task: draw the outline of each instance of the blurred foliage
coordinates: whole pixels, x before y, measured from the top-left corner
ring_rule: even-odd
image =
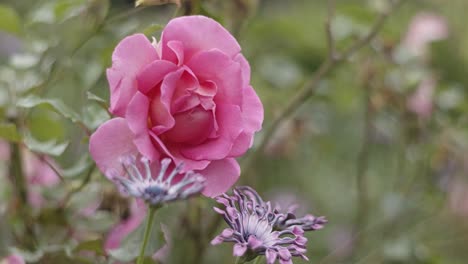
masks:
[[[309,256],[314,263],[466,263],[468,238],[468,74],[468,35],[464,13],[468,6],[465,0],[416,0],[407,2],[393,14],[373,41],[322,79],[315,94],[278,128],[255,164],[241,178],[252,183],[259,192],[274,200],[286,195],[294,196],[306,211],[327,216],[329,223],[325,229],[309,235]],[[0,257],[16,252],[32,263],[112,263],[111,259],[126,261],[136,254],[135,243],[142,236],[140,228],[131,234],[121,248],[108,255],[102,247],[106,234],[116,223],[129,217],[129,201],[118,196],[114,187],[92,165],[88,152],[88,137],[99,125],[110,117],[107,111],[108,91],[105,70],[110,65],[113,48],[123,37],[136,32],[157,37],[168,20],[175,15],[201,14],[216,18],[237,37],[252,68],[252,84],[264,102],[265,128],[328,56],[325,26],[327,16],[327,1],[292,0],[185,0],[179,9],[174,5],[135,7],[131,0],[3,0],[0,4],[0,175]],[[231,245],[209,246],[210,237],[203,237],[212,227],[211,201],[201,198],[195,202],[183,203],[158,211],[158,221],[167,224],[173,237],[172,263],[232,263]],[[368,32],[378,16],[388,5],[388,0],[336,0],[331,28],[336,47],[340,51]],[[61,177],[57,185],[38,188],[46,203],[39,207],[23,206],[17,198],[18,186],[12,176],[14,169],[22,166],[13,162],[14,146],[48,163]],[[412,19],[422,13],[440,16],[447,25],[448,37],[429,43],[423,55],[410,53],[404,41]],[[425,117],[409,108],[409,102],[426,78],[432,78],[436,81],[431,96],[423,97],[432,108]],[[160,230],[156,227],[152,249],[160,248],[164,240]],[[83,214],[83,210],[93,206],[97,208],[92,214]]]

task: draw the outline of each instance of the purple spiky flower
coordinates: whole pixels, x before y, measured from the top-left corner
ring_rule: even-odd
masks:
[[[181,200],[200,193],[203,189],[205,185],[205,178],[200,174],[190,171],[180,174],[183,164],[174,167],[169,174],[168,169],[172,162],[168,157],[161,160],[158,173],[153,174],[154,168],[148,159],[143,157],[139,160],[133,156],[128,156],[120,160],[126,174],[125,176],[117,175],[111,175],[111,178],[121,186],[124,192],[131,196],[142,199],[146,202],[154,206],[176,200]]]
[[[235,188],[231,196],[224,194],[216,198],[217,202],[224,205],[225,209],[214,208],[216,212],[222,215],[229,226],[229,228],[224,229],[220,235],[214,238],[211,242],[214,246],[223,242],[231,242],[235,243],[233,251],[234,255],[240,257],[245,261],[249,261],[260,255],[265,255],[267,264],[272,264],[277,260],[282,264],[288,264],[292,263],[292,257],[297,256],[307,260],[309,259],[305,256],[307,240],[304,236],[304,230],[313,230],[320,229],[326,221],[324,217],[314,218],[312,215],[301,218],[297,218],[291,213],[282,213],[272,207],[270,202],[264,202],[257,192],[251,188],[246,186]]]

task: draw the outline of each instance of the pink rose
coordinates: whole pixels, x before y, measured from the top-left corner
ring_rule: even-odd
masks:
[[[119,157],[129,153],[141,153],[153,162],[167,156],[172,158],[176,164],[185,163],[184,171],[193,170],[206,176],[207,182],[204,194],[208,196],[214,196],[224,192],[236,182],[240,174],[240,168],[235,158],[243,154],[252,146],[254,133],[260,130],[263,119],[263,107],[254,90],[250,85],[250,67],[244,56],[240,53],[241,49],[234,37],[216,21],[203,16],[190,16],[172,19],[164,29],[159,43],[151,42],[142,34],[131,35],[120,42],[113,53],[113,63],[111,68],[106,71],[110,87],[110,112],[119,117],[107,121],[90,138],[90,151],[98,166],[108,178],[110,170],[119,168]]]

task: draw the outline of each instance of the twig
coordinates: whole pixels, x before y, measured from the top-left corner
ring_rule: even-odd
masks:
[[[334,16],[335,8],[335,4],[334,0],[328,0],[327,9],[327,17],[325,25],[325,30],[327,39],[327,43],[328,53],[329,51],[328,57],[334,59],[336,55],[336,48],[335,41],[333,36],[332,27],[332,20]]]
[[[296,111],[301,106],[313,95],[321,79],[334,69],[335,67],[349,59],[355,53],[372,41],[374,38],[382,28],[390,14],[393,12],[407,0],[397,0],[399,1],[394,1],[390,8],[381,14],[369,32],[365,36],[358,40],[343,52],[332,57],[328,56],[311,78],[298,93],[293,96],[280,113],[272,122],[272,123],[269,127],[265,129],[264,136],[260,140],[260,144],[249,156],[245,161],[243,165],[244,173],[248,173],[252,166],[266,147],[269,140],[280,124]],[[329,54],[333,54],[330,51]]]
[[[71,190],[64,198],[61,204],[62,204],[62,207],[68,206],[67,205],[71,199],[72,196],[76,193],[82,190],[89,182],[94,171],[96,167],[96,166],[94,163],[89,169],[87,172],[87,173],[81,184],[77,187]]]
[[[61,181],[64,181],[64,177],[63,176],[60,172],[44,155],[38,154],[37,153],[37,157],[43,162],[51,169],[53,170],[55,174],[59,177]],[[34,152],[33,154],[35,154]]]

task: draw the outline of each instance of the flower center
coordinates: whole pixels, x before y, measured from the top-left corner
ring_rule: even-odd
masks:
[[[179,143],[198,144],[204,141],[208,137],[212,130],[213,124],[213,119],[211,111],[205,111],[202,107],[198,106],[187,111],[174,115],[175,122],[175,126],[171,129],[163,134],[165,137],[171,141]]]
[[[161,195],[165,195],[167,192],[167,190],[166,189],[161,187],[157,185],[151,185],[153,186],[149,186],[144,189],[144,193],[152,198],[154,198]]]
[[[258,240],[262,241],[265,246],[270,246],[273,241],[272,233],[273,229],[267,219],[259,218],[257,214],[252,214],[242,220],[245,222],[243,223],[244,229],[244,239],[248,240],[249,236],[251,235],[255,236]]]

